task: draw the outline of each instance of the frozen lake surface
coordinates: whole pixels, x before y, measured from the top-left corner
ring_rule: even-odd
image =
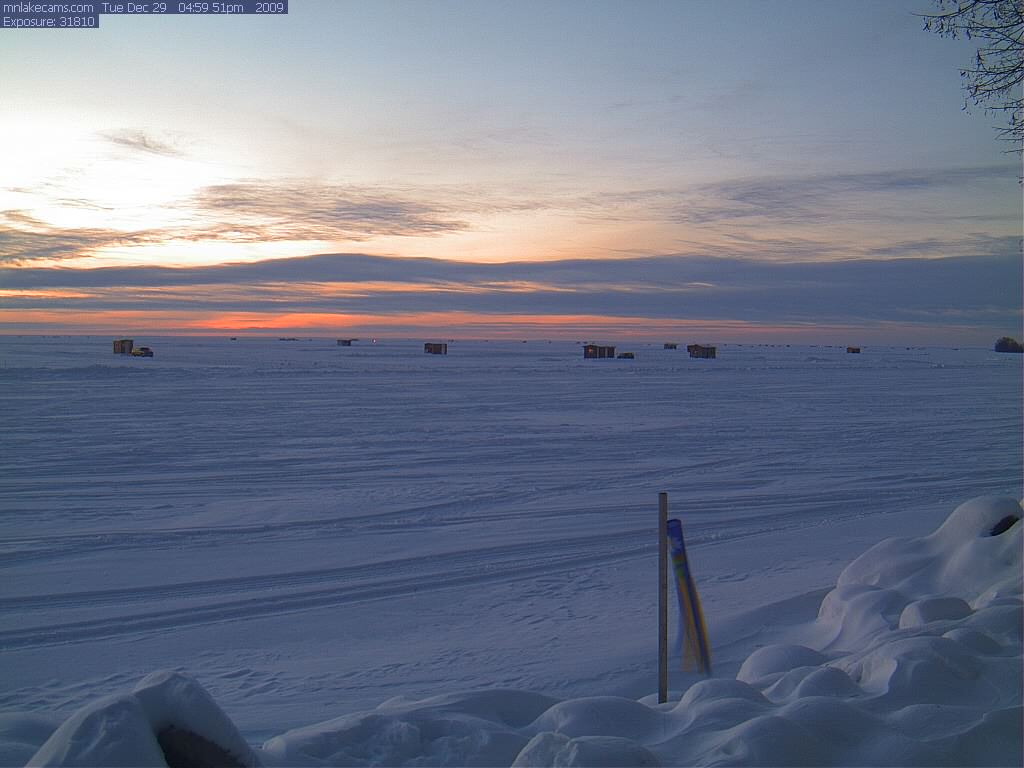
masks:
[[[377,704],[395,695],[418,696],[489,687],[517,688],[560,697],[602,693],[641,697],[654,690],[657,492],[668,491],[672,514],[682,518],[720,674],[736,674],[760,628],[737,629],[735,619],[769,603],[823,594],[851,559],[888,534],[929,534],[959,503],[984,493],[1021,497],[1021,357],[983,349],[867,348],[858,356],[836,347],[719,345],[717,360],[694,360],[659,343],[618,343],[636,360],[585,360],[575,342],[450,342],[448,356],[424,355],[421,341],[361,340],[349,349],[330,340],[135,338],[156,350],[154,359],[114,356],[110,338],[1,337],[0,342],[0,709],[67,714],[99,694],[122,690],[155,669],[181,669],[200,680],[250,740]],[[686,688],[692,678],[673,675],[673,688]]]

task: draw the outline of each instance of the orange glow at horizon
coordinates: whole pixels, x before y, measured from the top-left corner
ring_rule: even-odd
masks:
[[[845,338],[852,332],[868,330],[860,327],[809,325],[762,325],[738,320],[705,320],[587,315],[479,314],[459,311],[383,315],[328,313],[192,312],[164,311],[100,311],[83,313],[64,310],[20,310],[0,309],[0,333],[6,327],[13,331],[27,327],[49,333],[74,328],[77,334],[143,332],[155,335],[216,335],[228,333],[298,331],[327,336],[354,332],[385,337],[403,337],[423,335],[470,338],[577,338],[598,336],[606,338],[663,338],[675,332],[708,337],[764,338],[786,336],[796,338],[833,333]]]
[[[0,298],[16,298],[20,299],[31,298],[62,299],[83,299],[92,298],[94,294],[77,290],[63,289],[6,289],[0,288]]]

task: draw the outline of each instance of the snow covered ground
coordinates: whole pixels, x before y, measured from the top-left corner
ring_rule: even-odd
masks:
[[[33,755],[63,720],[78,712],[36,758],[58,763],[70,729],[105,720],[113,693],[139,724],[185,702],[224,710],[214,735],[267,747],[251,757],[271,763],[599,764],[688,763],[983,764],[1020,754],[1020,524],[998,538],[984,535],[1015,501],[976,501],[928,539],[958,505],[981,494],[1021,498],[1021,358],[982,350],[805,347],[720,345],[717,361],[696,360],[651,343],[618,344],[638,359],[585,361],[576,343],[451,342],[448,356],[423,355],[421,342],[246,339],[135,339],[155,349],[154,359],[113,356],[108,338],[0,338],[0,611],[0,762],[19,765]],[[655,706],[656,507],[661,489],[683,522],[716,658],[713,682],[674,670],[670,705]],[[911,538],[849,565],[859,554],[891,535]],[[191,677],[157,675],[126,695],[154,670],[176,670]]]

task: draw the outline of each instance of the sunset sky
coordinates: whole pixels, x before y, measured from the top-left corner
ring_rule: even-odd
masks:
[[[288,16],[102,16],[100,30],[0,30],[0,333],[219,333],[550,338],[615,337],[989,345],[1000,335],[1021,335],[1021,159],[995,138],[995,118],[964,105],[958,68],[969,63],[973,46],[926,33],[914,13],[931,10],[930,0],[621,0],[413,1],[291,0]]]

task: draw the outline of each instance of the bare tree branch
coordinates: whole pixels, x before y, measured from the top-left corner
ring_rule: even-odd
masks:
[[[979,40],[973,68],[964,68],[960,72],[965,92],[964,110],[968,110],[971,103],[991,114],[1001,115],[1006,123],[996,127],[998,139],[1012,142],[1011,151],[1021,153],[1024,149],[1024,101],[1020,88],[1024,80],[1024,4],[1019,0],[933,0],[937,13],[921,14],[924,19],[924,29],[951,39]]]

